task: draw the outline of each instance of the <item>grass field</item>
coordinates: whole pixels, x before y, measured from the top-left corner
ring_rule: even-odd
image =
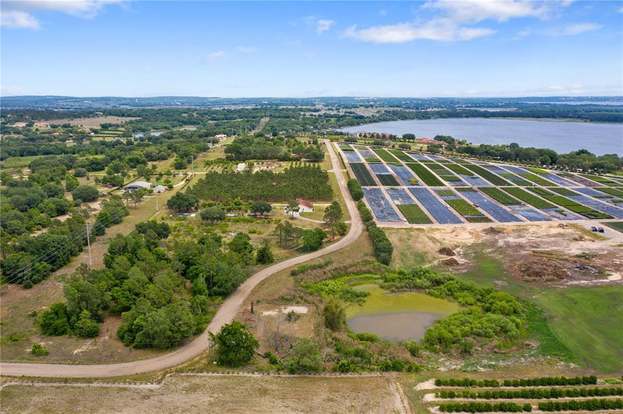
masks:
[[[414,224],[428,224],[432,222],[417,204],[402,204],[397,206],[400,211],[405,217],[409,223]]]
[[[412,162],[413,163],[407,163],[407,166],[425,183],[430,186],[443,186],[444,184],[425,167],[421,164]]]
[[[567,346],[581,364],[606,372],[623,372],[623,314],[623,286],[603,286],[601,287],[579,287],[559,289],[547,289],[536,295],[535,300],[544,311],[552,330],[562,343]]]
[[[10,157],[1,162],[0,164],[3,169],[20,168],[26,167],[34,160],[43,156],[25,156],[23,157]]]

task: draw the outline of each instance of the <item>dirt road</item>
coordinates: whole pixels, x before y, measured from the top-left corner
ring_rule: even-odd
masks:
[[[11,376],[58,377],[69,377],[90,378],[124,376],[160,370],[176,366],[197,356],[209,348],[210,344],[209,338],[211,333],[217,333],[222,326],[232,321],[251,292],[258,284],[270,276],[283,270],[323,256],[346,247],[357,239],[363,230],[363,226],[355,204],[350,196],[346,185],[346,181],[337,156],[333,147],[329,141],[325,141],[334,171],[341,191],[351,218],[351,226],[346,236],[337,242],[315,252],[295,257],[266,268],[254,274],[241,285],[231,296],[226,299],[205,331],[191,342],[168,354],[154,358],[126,363],[93,365],[42,364],[24,363],[0,363],[0,375]]]

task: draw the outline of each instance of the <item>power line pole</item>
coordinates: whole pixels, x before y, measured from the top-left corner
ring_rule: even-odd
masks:
[[[88,249],[89,268],[92,268],[92,259],[91,248],[90,239],[89,222],[85,223],[86,228],[86,232]]]

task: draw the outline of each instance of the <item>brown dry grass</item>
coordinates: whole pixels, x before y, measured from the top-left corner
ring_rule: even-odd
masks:
[[[63,413],[74,412],[97,413],[147,413],[151,412],[166,413],[312,413],[389,413],[402,411],[392,380],[384,377],[357,378],[269,377],[218,377],[176,376],[168,379],[163,386],[157,389],[139,389],[92,387],[49,386],[33,388],[26,386],[11,386],[4,388],[0,394],[2,398],[2,412],[41,413]]]

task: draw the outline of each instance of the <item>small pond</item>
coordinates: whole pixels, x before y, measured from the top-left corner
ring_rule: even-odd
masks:
[[[373,333],[380,337],[391,341],[418,340],[424,336],[426,329],[436,321],[458,310],[459,306],[455,303],[433,297],[422,293],[412,292],[392,293],[384,290],[377,285],[364,285],[355,287],[359,290],[366,290],[370,295],[362,305],[352,305],[347,308],[347,323],[350,329],[354,332],[360,333],[364,332]]]

